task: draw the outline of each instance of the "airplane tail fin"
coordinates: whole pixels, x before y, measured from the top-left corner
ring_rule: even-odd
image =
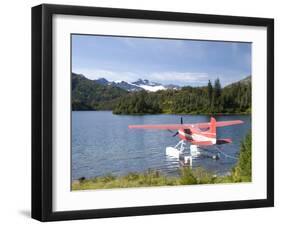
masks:
[[[209,132],[212,136],[212,138],[216,138],[216,119],[213,117],[211,117],[210,124]]]
[[[216,119],[213,117],[211,117],[210,123],[210,127],[209,132],[212,133],[216,133]]]

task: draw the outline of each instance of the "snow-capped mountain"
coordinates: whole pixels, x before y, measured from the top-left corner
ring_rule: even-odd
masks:
[[[144,79],[146,80],[138,79],[137,81],[132,83],[133,84],[136,86],[137,86],[143,89],[148,91],[153,92],[160,90],[166,90],[167,88],[159,83],[153,82],[149,82],[151,81]]]
[[[143,90],[144,89],[140,87],[128,82],[122,81],[116,81],[111,83],[118,87],[122,89],[124,89],[130,92],[139,91]]]
[[[144,90],[151,92],[155,92],[160,90],[175,89],[180,89],[180,87],[176,85],[163,85],[159,83],[153,82],[146,79],[142,80],[143,79],[138,79],[137,81],[130,83],[131,82],[121,81],[113,81],[111,82],[107,80],[104,78],[100,78],[96,80],[94,80],[94,81],[99,84],[104,85],[109,85],[121,88],[130,92],[132,92]]]

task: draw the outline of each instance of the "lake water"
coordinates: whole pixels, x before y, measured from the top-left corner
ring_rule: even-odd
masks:
[[[133,124],[159,124],[180,123],[180,117],[182,116],[185,123],[210,122],[210,116],[178,115],[166,115],[162,114],[156,115],[131,116],[115,115],[110,111],[74,111],[72,114],[72,179],[77,179],[81,177],[88,178],[110,174],[118,176],[127,174],[129,172],[142,172],[151,169],[158,170],[164,174],[173,176],[178,175],[178,170],[181,166],[180,162],[165,155],[165,150],[166,146],[174,146],[179,142],[179,137],[173,137],[169,131],[153,130],[138,130],[128,129],[128,125]],[[230,115],[228,116],[216,116],[217,121],[230,120],[244,120],[244,124],[226,127],[222,127],[217,129],[218,138],[231,138],[233,143],[220,146],[224,152],[233,157],[237,157],[239,153],[240,143],[251,127],[251,117],[243,115]],[[237,159],[220,155],[220,160],[215,160],[208,158],[202,158],[196,159],[193,163],[194,167],[202,167],[215,174],[226,174],[236,163]]]

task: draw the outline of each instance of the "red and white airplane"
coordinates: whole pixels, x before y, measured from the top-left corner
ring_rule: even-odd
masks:
[[[244,122],[240,120],[226,121],[218,121],[212,116],[210,122],[204,123],[187,124],[183,124],[183,121],[181,117],[181,124],[161,124],[139,125],[128,125],[129,129],[143,129],[162,130],[166,130],[170,131],[174,130],[178,131],[172,136],[178,136],[180,139],[179,143],[174,147],[166,147],[166,154],[170,156],[178,158],[183,152],[186,147],[185,142],[191,142],[190,149],[190,154],[184,159],[189,162],[191,166],[192,162],[192,157],[196,157],[201,154],[199,149],[198,151],[198,147],[210,146],[230,143],[233,141],[229,138],[217,139],[216,127],[221,127],[235,125],[243,123]]]

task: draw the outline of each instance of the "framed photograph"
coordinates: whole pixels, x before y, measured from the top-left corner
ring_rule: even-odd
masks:
[[[269,207],[274,204],[274,19],[169,12],[43,4],[32,8],[32,217],[41,221],[112,217],[246,208]]]

